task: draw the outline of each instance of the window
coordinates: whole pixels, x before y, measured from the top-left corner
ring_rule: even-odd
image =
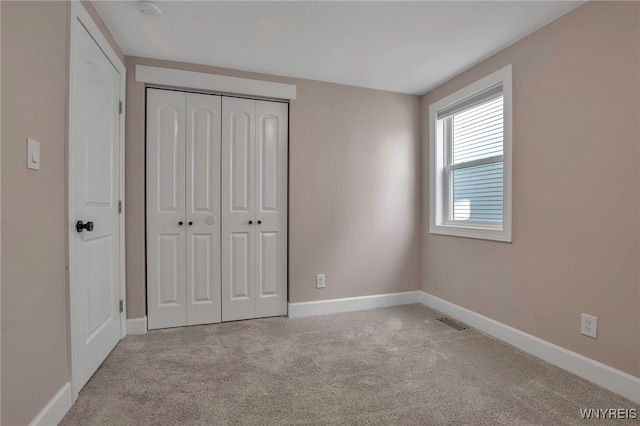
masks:
[[[511,64],[431,105],[429,109],[430,153],[430,228],[431,233],[511,242]]]

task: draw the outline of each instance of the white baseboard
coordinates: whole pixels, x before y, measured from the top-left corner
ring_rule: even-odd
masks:
[[[141,335],[146,334],[147,330],[147,316],[141,318],[137,318],[127,319],[126,322],[127,335]]]
[[[407,304],[420,303],[421,292],[417,291],[366,296],[325,300],[309,302],[289,303],[288,308],[288,314],[290,318],[293,318],[318,315],[353,311],[384,307]]]
[[[636,403],[640,403],[640,379],[617,369],[546,341],[442,299],[421,291],[421,303],[467,324],[548,362],[616,393]]]
[[[54,426],[59,424],[72,405],[73,404],[70,383],[66,383],[56,394],[33,420],[30,425],[34,426],[38,425],[49,426]]]

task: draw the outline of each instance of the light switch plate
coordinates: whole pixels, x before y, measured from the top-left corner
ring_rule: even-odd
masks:
[[[27,168],[34,170],[40,170],[40,145],[39,141],[29,138],[27,140],[28,147],[27,145]]]

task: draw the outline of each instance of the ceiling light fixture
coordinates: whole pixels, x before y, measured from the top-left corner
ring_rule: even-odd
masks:
[[[137,3],[138,11],[144,16],[150,18],[156,18],[162,14],[162,8],[158,2],[152,1],[144,0]]]

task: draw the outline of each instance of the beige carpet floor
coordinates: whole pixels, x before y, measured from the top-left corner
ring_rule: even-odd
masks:
[[[395,307],[296,319],[273,318],[152,331],[142,336],[129,336],[121,341],[80,393],[78,400],[62,421],[63,425],[162,425],[233,424],[256,425],[305,424],[464,425],[522,425],[637,424],[638,420],[581,420],[580,408],[636,408],[640,414],[640,406],[473,329],[458,331],[434,320],[442,315],[421,305],[408,305]]]

